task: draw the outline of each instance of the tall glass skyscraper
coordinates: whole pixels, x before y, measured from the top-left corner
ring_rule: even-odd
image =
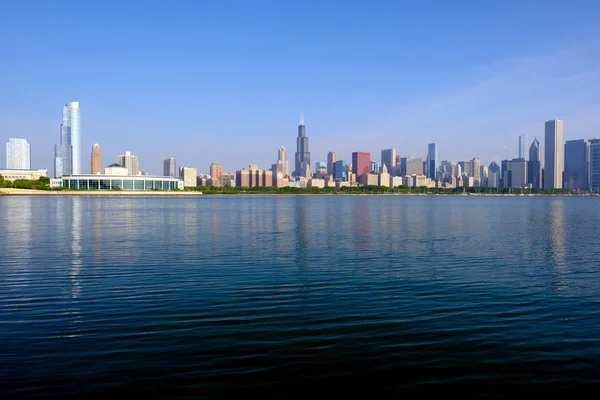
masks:
[[[17,138],[9,138],[9,140],[6,144],[6,169],[22,169],[27,170],[31,169],[30,162],[30,144],[27,139]]]
[[[593,139],[589,141],[590,168],[590,190],[596,191],[600,191],[600,139]]]
[[[343,160],[339,160],[335,162],[334,161],[333,170],[333,178],[336,180],[346,181],[347,180],[346,169],[346,162]]]
[[[518,158],[521,158],[526,159],[527,149],[527,134],[524,134],[519,136],[519,143]]]
[[[427,177],[433,180],[437,179],[436,178],[437,160],[437,148],[435,143],[432,143],[428,145],[427,168]]]
[[[528,170],[528,182],[532,188],[542,188],[541,156],[540,144],[536,137],[529,148],[529,158],[527,170]]]
[[[55,176],[58,177],[65,175],[81,175],[81,127],[79,102],[69,102],[63,107],[62,122],[60,129],[60,144],[55,145]]]
[[[564,150],[564,188],[574,190],[588,190],[589,153],[589,143],[583,139],[565,141]]]
[[[306,137],[306,128],[304,124],[304,118],[301,114],[300,123],[298,127],[297,147],[297,151],[295,154],[295,170],[294,175],[298,177],[305,177],[308,169],[310,171],[310,159],[309,144],[308,137]]]

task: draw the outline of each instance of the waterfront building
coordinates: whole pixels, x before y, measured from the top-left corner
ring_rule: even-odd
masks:
[[[225,173],[224,171],[223,176],[223,181],[222,185],[226,187],[235,187],[236,185],[236,174],[234,173]]]
[[[379,173],[378,185],[381,186],[390,187],[390,175],[388,172],[387,166],[385,164],[382,167],[380,175]]]
[[[427,166],[425,173],[426,176],[434,181],[436,179],[437,163],[438,160],[437,155],[437,148],[435,143],[428,144]]]
[[[518,141],[518,147],[519,145],[518,152],[518,158],[521,159],[525,159],[527,154],[527,145],[528,143],[527,138],[527,134],[524,134],[519,136]]]
[[[472,176],[474,179],[474,186],[480,186],[480,182],[481,178],[480,177],[480,159],[478,158],[473,158],[470,163],[470,167],[471,173],[469,176]]]
[[[386,167],[388,171],[389,172],[393,174],[395,171],[397,163],[397,158],[396,151],[395,147],[390,149],[385,149],[381,151],[381,165]]]
[[[391,188],[395,188],[402,185],[403,184],[402,177],[398,176],[391,176],[390,179],[390,186]]]
[[[325,180],[316,178],[313,178],[308,180],[307,185],[306,187],[323,188],[325,187]]]
[[[164,176],[175,177],[177,172],[176,165],[176,159],[172,157],[168,158],[165,158],[163,164],[163,174]]]
[[[589,148],[590,170],[590,182],[589,189],[595,191],[600,191],[600,139],[596,138],[589,141]]]
[[[0,174],[5,180],[13,182],[16,180],[24,179],[25,180],[37,180],[42,177],[47,177],[47,170],[43,169],[38,170],[24,169],[1,169]]]
[[[128,171],[125,167],[120,164],[116,163],[114,163],[104,168],[104,175],[112,175],[121,176],[128,175]]]
[[[124,155],[117,156],[116,163],[121,165],[128,169],[128,175],[133,176],[140,175],[139,162],[137,156],[131,154],[130,151],[126,151]]]
[[[94,145],[92,149],[91,156],[91,174],[95,175],[96,174],[101,174],[102,172],[102,156],[100,146],[96,143]]]
[[[379,183],[379,175],[377,174],[369,173],[365,173],[359,176],[359,183],[364,186],[377,186]]]
[[[527,169],[527,161],[523,158],[516,158],[510,161],[510,187],[517,188],[524,188],[528,186],[527,177],[528,176]]]
[[[179,168],[179,178],[184,181],[183,182],[184,187],[196,187],[197,185],[197,170],[196,168],[184,166]],[[207,185],[203,185],[201,186],[205,186]]]
[[[244,168],[244,169],[236,171],[236,186],[241,187],[250,187],[250,170],[246,168]]]
[[[542,178],[541,155],[540,143],[535,137],[529,149],[528,174],[528,182],[532,188],[542,188]]]
[[[223,184],[223,168],[221,164],[219,163],[211,163],[210,168],[210,174],[212,181],[212,186],[222,186]]]
[[[588,190],[589,186],[589,143],[583,139],[566,141],[564,148],[564,188],[574,190]]]
[[[402,157],[400,165],[400,176],[406,176],[419,175],[423,174],[423,162],[422,158],[412,157]]]
[[[179,178],[148,176],[134,176],[124,175],[120,176],[112,175],[91,175],[62,176],[62,187],[72,189],[107,190],[169,190],[183,190],[183,183]]]
[[[564,158],[563,153],[564,149],[563,144],[563,121],[559,120],[550,120],[545,123],[545,150],[544,173],[544,189],[558,189],[562,188],[563,178],[563,162]]]
[[[26,170],[31,170],[31,150],[29,140],[22,138],[10,138],[6,144],[6,170],[17,170],[21,169]]]
[[[374,161],[370,161],[370,172],[376,174],[380,172],[380,165],[378,162]]]
[[[339,160],[334,163],[333,168],[333,178],[336,180],[346,181],[347,179],[346,167],[346,162],[343,160]]]
[[[370,152],[352,152],[352,171],[354,175],[355,175],[357,179],[364,174],[370,173]]]
[[[81,174],[81,130],[79,102],[69,102],[63,107],[62,116],[62,123],[60,127],[61,136],[60,137],[60,144],[55,145],[55,177],[59,177],[65,175],[77,175]]]
[[[306,170],[310,170],[310,163],[309,140],[306,134],[306,128],[304,124],[304,117],[305,116],[301,115],[300,122],[298,129],[297,146],[297,150],[295,156],[295,170],[294,175],[297,177],[305,177],[311,173]]]
[[[273,172],[270,170],[262,170],[262,186],[266,187],[270,187],[274,186],[273,183]]]
[[[327,158],[327,174],[332,175],[333,175],[334,165],[335,162],[337,162],[337,153],[334,151],[332,151],[328,153]]]
[[[501,187],[501,171],[500,167],[496,162],[492,161],[489,166],[488,169],[487,187],[490,188],[497,188]]]

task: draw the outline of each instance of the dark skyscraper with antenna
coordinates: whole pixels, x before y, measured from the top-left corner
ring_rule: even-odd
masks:
[[[305,177],[310,164],[309,140],[306,136],[306,128],[304,124],[304,117],[305,116],[301,115],[300,120],[300,125],[298,126],[297,149],[295,156],[295,168],[294,175],[297,177]]]

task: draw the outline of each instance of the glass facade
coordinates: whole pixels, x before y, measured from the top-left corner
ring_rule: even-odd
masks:
[[[594,139],[589,141],[590,169],[590,190],[596,191],[600,191],[600,139]]]
[[[73,189],[110,190],[135,190],[139,191],[148,190],[179,190],[180,178],[160,177],[141,177],[137,176],[117,177],[112,177],[105,175],[81,175],[77,176],[66,176],[62,177],[63,181],[63,187]]]

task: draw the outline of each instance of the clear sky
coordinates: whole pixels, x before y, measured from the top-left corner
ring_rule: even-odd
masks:
[[[304,112],[313,163],[324,159],[331,149],[348,162],[352,151],[371,151],[373,160],[379,160],[382,148],[396,147],[399,155],[425,156],[428,142],[437,142],[439,159],[461,160],[479,156],[483,163],[517,156],[518,134],[526,133],[543,141],[544,120],[556,118],[565,120],[565,139],[600,137],[600,2],[594,1],[294,1],[182,1],[122,1],[0,0],[0,137],[4,143],[10,137],[28,137],[32,146],[32,167],[53,170],[53,144],[58,143],[62,107],[67,101],[80,101],[82,112],[82,172],[89,172],[92,144],[100,144],[106,166],[127,149],[139,157],[141,170],[160,175],[164,157],[176,157],[178,165],[192,165],[207,174],[210,162],[221,162],[229,173],[255,162],[265,169],[275,162],[279,145],[287,148],[292,170],[299,114]],[[0,162],[5,167],[4,150]]]

